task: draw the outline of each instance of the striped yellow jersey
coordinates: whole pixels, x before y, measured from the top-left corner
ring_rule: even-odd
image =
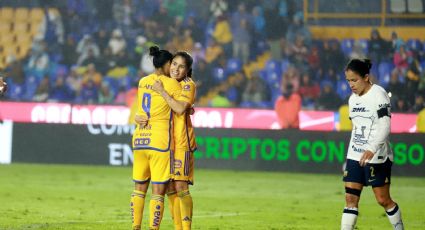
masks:
[[[196,145],[194,131],[190,117],[190,114],[186,113],[180,115],[175,114],[174,125],[175,149],[185,149],[185,151],[193,151],[196,149]],[[182,90],[180,96],[176,99],[179,101],[183,101],[191,105],[195,102],[196,88],[196,84],[191,78],[187,77],[180,82]]]
[[[150,74],[139,81],[138,92],[137,110],[136,114],[148,117],[149,121],[147,126],[143,128],[137,125],[133,135],[132,145],[134,149],[150,149],[158,151],[168,151],[170,148],[174,150],[173,133],[173,114],[171,109],[163,97],[152,89],[152,86],[156,80],[160,80],[163,84],[165,91],[172,97],[177,100],[179,98],[182,91],[180,84],[176,80],[163,75]]]

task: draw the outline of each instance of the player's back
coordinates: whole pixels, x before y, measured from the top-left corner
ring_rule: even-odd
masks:
[[[175,144],[176,148],[178,148],[193,151],[196,149],[195,137],[193,128],[190,116],[186,111],[183,115],[176,115],[174,122],[175,127],[174,128]],[[192,79],[187,77],[180,82],[182,89],[181,94],[177,100],[186,102],[191,105],[194,103],[196,94],[196,84]]]
[[[173,113],[163,97],[152,89],[152,85],[158,80],[162,81],[165,91],[174,98],[177,98],[181,92],[181,86],[176,80],[162,75],[151,74],[143,78],[139,81],[138,96],[137,115],[148,117],[149,121],[147,127],[141,128],[138,124],[133,136],[133,149],[152,149],[160,151],[167,151],[172,145],[172,137],[171,133],[173,129],[172,126]]]

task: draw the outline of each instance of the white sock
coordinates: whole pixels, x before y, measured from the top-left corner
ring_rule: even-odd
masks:
[[[395,230],[404,230],[404,228],[401,216],[401,210],[400,210],[398,205],[396,204],[394,207],[387,210],[386,211],[388,218],[391,224],[393,225],[394,229]]]
[[[346,207],[345,206],[343,213],[341,223],[341,230],[353,230],[358,216],[358,209],[355,207],[350,207],[352,208]]]

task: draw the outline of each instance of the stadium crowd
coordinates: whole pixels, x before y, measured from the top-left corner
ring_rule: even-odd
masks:
[[[416,40],[402,41],[394,31],[391,40],[384,40],[377,30],[372,30],[370,38],[362,40],[315,40],[304,22],[302,11],[302,1],[286,0],[255,1],[203,0],[104,0],[99,4],[92,0],[42,1],[5,1],[1,2],[1,7],[26,7],[31,8],[44,7],[45,17],[39,31],[34,37],[28,55],[21,59],[11,55],[6,57],[7,65],[4,70],[9,88],[5,98],[12,101],[65,102],[87,104],[124,104],[134,95],[139,78],[146,75],[154,70],[147,49],[154,44],[171,51],[186,50],[194,56],[194,79],[198,86],[198,99],[206,95],[211,88],[220,84],[231,74],[242,74],[243,78],[226,91],[220,92],[210,101],[210,106],[224,106],[272,108],[277,98],[282,95],[298,94],[301,98],[301,105],[303,109],[335,110],[346,101],[351,91],[346,83],[343,70],[346,62],[351,58],[370,57],[373,63],[372,72],[374,79],[392,95],[393,110],[399,112],[417,112],[425,107],[425,69],[424,44]],[[244,75],[242,66],[253,61],[264,52],[271,52],[271,57],[265,68],[248,77]]]

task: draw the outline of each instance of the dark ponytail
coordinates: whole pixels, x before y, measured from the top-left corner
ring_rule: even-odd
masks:
[[[368,59],[351,59],[345,68],[345,71],[351,70],[353,72],[364,78],[370,73],[370,68],[371,70],[372,65],[371,61]]]
[[[174,55],[173,60],[176,57],[181,57],[185,60],[186,68],[188,69],[187,72],[187,77],[192,77],[192,68],[193,60],[192,56],[188,53],[184,51],[179,51]]]
[[[173,56],[169,51],[165,50],[160,50],[158,46],[151,46],[149,49],[149,55],[153,57],[153,64],[155,68],[159,68],[163,67],[166,63],[171,61],[173,57]]]

